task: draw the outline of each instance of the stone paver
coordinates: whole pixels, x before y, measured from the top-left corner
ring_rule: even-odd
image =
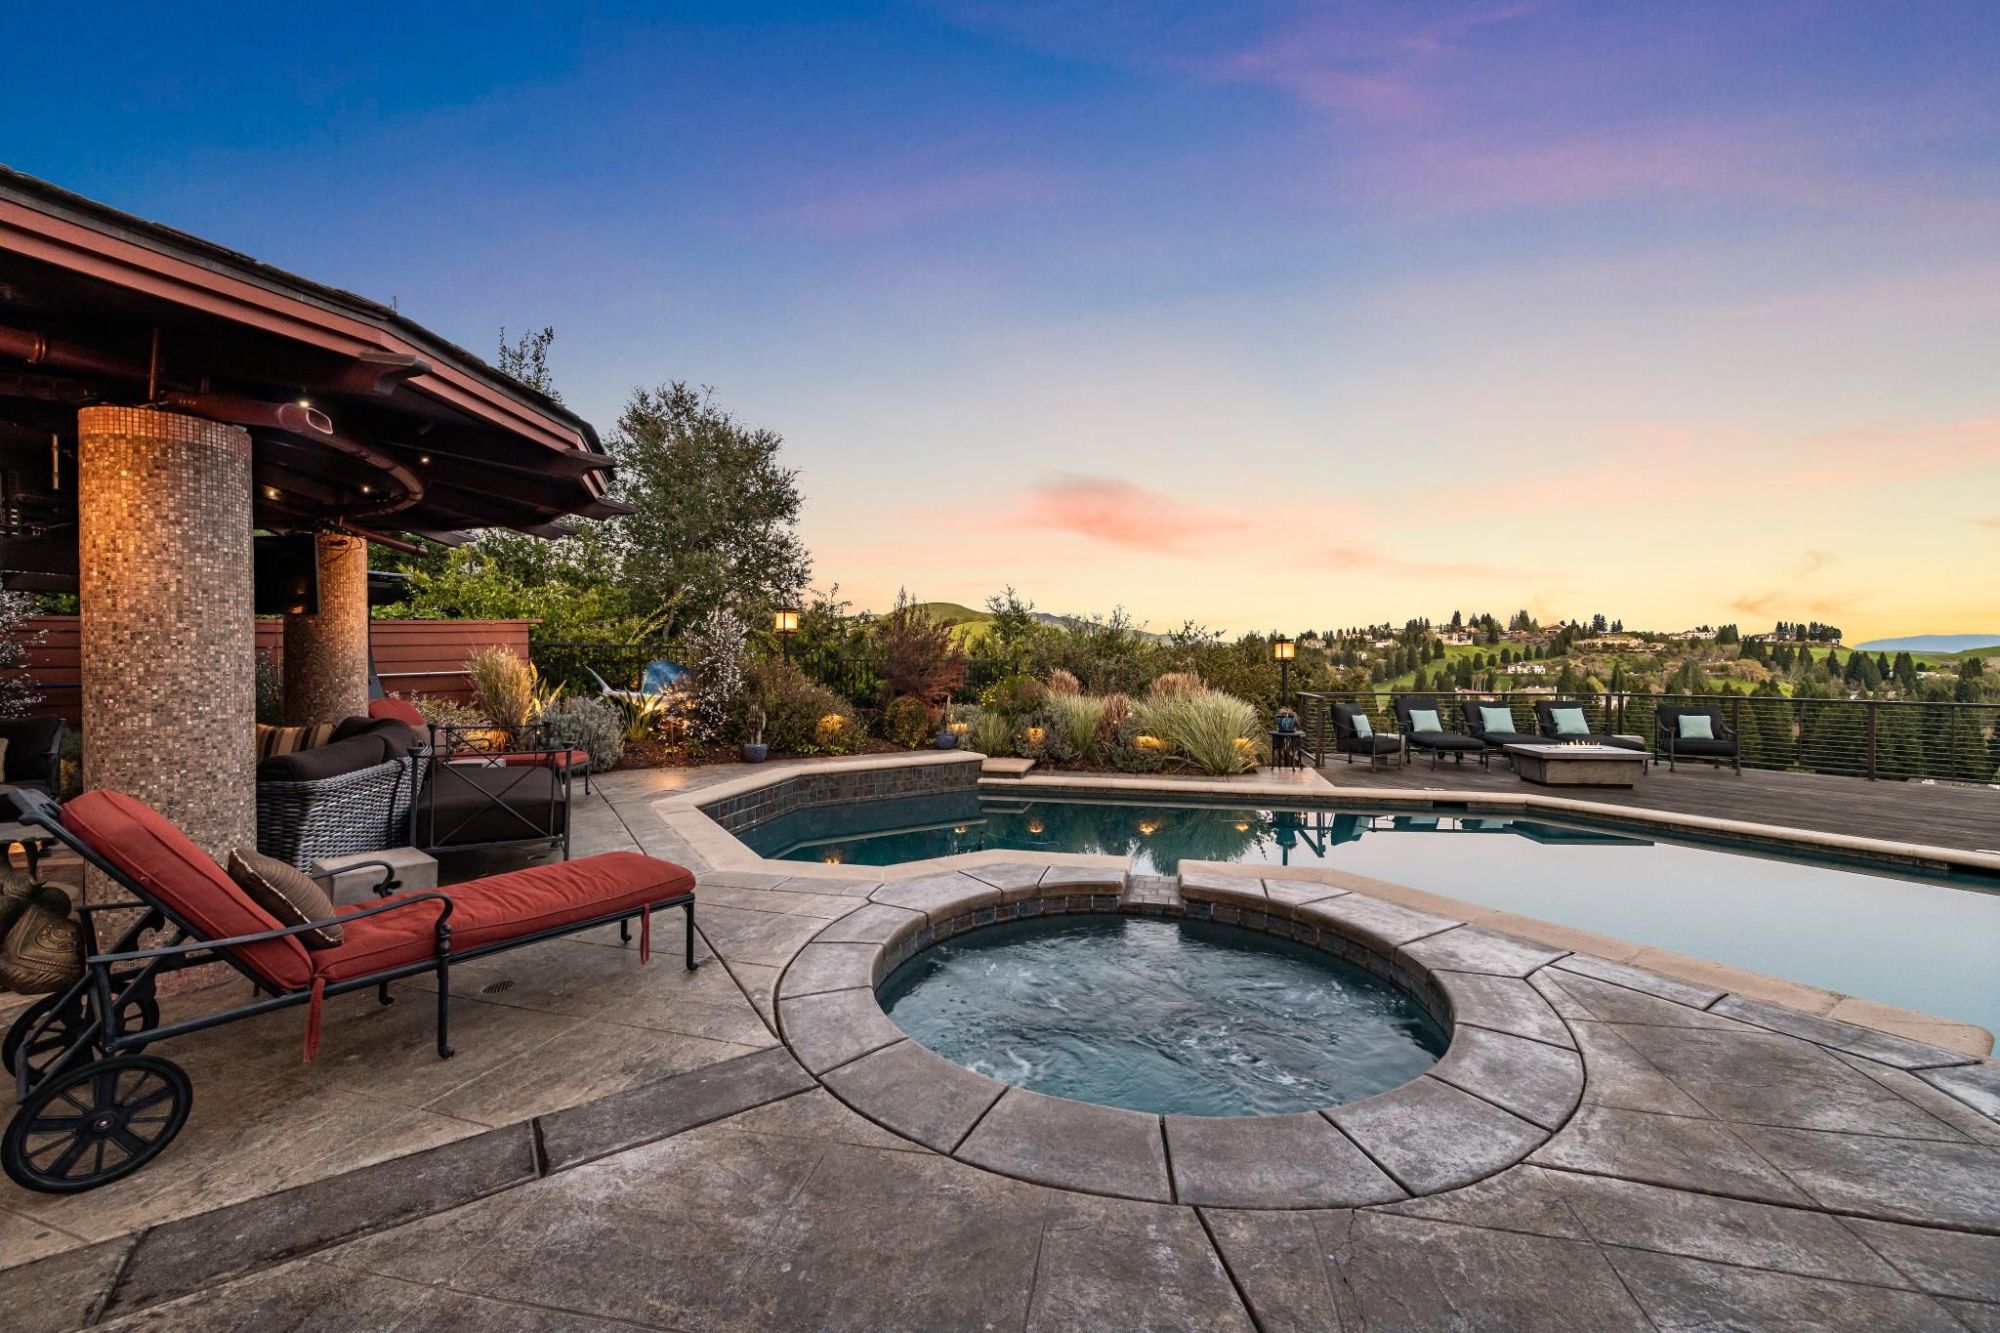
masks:
[[[1183,1203],[1235,1208],[1317,1208],[1357,1206],[1400,1199],[1406,1193],[1344,1135],[1317,1113],[1248,1117],[1167,1116],[1164,1120],[1176,1198]]]
[[[126,1186],[66,1200],[0,1193],[0,1308],[10,1329],[359,1327],[587,1330],[634,1327],[1388,1329],[2000,1328],[2000,1069],[1909,1040],[1495,933],[1312,879],[1196,876],[1181,892],[1330,924],[1438,980],[1462,1026],[1434,1071],[1380,1097],[1315,1114],[1237,1119],[1142,1115],[1005,1088],[923,1050],[883,1016],[872,990],[876,951],[915,922],[1042,894],[1118,894],[1118,873],[1023,860],[889,883],[743,871],[704,876],[703,969],[637,968],[613,930],[544,948],[552,971],[493,960],[457,971],[462,1057],[441,1067],[400,1052],[423,1024],[422,1001],[377,1013],[355,996],[331,1006],[322,1064],[297,1067],[295,1014],[189,1056],[202,1094],[219,1087],[232,1125],[215,1122]],[[647,804],[707,778],[633,773],[598,784],[613,795],[579,830],[704,864]],[[255,1176],[301,1141],[374,1174]],[[188,1189],[213,1212],[172,1223],[158,1207]],[[508,1116],[509,1151],[493,1152],[480,1117]],[[165,1220],[141,1240],[82,1241]],[[1174,894],[1139,894],[1150,910],[1173,912]],[[315,1113],[260,1117],[260,1105]]]

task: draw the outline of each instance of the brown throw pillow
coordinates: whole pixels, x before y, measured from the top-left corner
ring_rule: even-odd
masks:
[[[333,917],[336,912],[326,892],[305,874],[284,861],[256,852],[239,849],[231,851],[227,869],[231,877],[256,903],[287,928]],[[343,927],[337,924],[301,933],[297,938],[309,949],[338,947],[343,937]]]

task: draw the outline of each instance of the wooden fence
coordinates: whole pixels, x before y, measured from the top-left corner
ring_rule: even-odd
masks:
[[[501,621],[378,619],[371,622],[371,643],[375,667],[385,692],[402,695],[414,693],[458,699],[471,696],[463,665],[470,654],[491,647],[507,647],[525,658],[529,655],[529,631],[536,621],[516,620]],[[59,714],[74,727],[80,726],[80,637],[78,621],[73,615],[30,618],[23,626],[30,635],[40,632],[40,642],[30,646],[24,674],[44,697],[35,711]],[[267,618],[256,621],[256,646],[282,667],[282,620]],[[132,670],[145,670],[144,664],[134,663]]]

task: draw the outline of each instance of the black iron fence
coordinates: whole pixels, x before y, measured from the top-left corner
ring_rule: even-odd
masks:
[[[1581,707],[1592,732],[1638,736],[1656,753],[1664,753],[1655,718],[1662,706],[1715,708],[1739,745],[1744,767],[1897,780],[1926,779],[1991,782],[2000,774],[2000,707],[1992,704],[1864,699],[1787,698],[1778,696],[1611,693],[1566,696],[1515,692],[1476,693],[1361,691],[1357,692],[1302,692],[1294,697],[1309,743],[1321,756],[1333,751],[1331,708],[1336,703],[1363,706],[1378,734],[1396,731],[1394,700],[1404,697],[1436,700],[1447,725],[1463,731],[1462,703],[1507,704],[1522,732],[1536,732],[1534,705],[1539,702]]]
[[[593,671],[614,689],[638,688],[648,664],[659,659],[678,660],[679,645],[656,642],[636,644],[608,642],[554,641],[534,643],[530,656],[546,682],[560,682],[567,692],[593,694],[599,690]],[[862,707],[875,707],[883,702],[885,662],[880,657],[797,651],[790,658],[810,679]],[[973,657],[965,659],[966,680],[959,697],[971,698],[1017,669],[1004,658]]]

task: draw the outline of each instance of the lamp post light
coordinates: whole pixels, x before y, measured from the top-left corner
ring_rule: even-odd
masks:
[[[1279,663],[1281,675],[1280,700],[1281,707],[1289,705],[1289,671],[1295,655],[1295,645],[1293,640],[1283,635],[1276,635],[1271,642],[1272,658]]]
[[[795,608],[779,608],[773,614],[773,630],[780,640],[784,660],[789,663],[790,642],[799,631],[800,612]]]

